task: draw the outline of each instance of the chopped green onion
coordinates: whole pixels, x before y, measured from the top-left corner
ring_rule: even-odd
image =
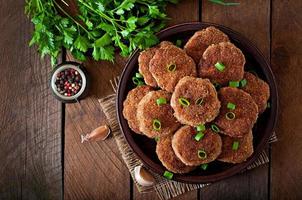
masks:
[[[239,146],[239,141],[234,141],[232,146],[232,150],[238,150]]]
[[[270,108],[271,106],[270,102],[267,102],[267,108]]]
[[[169,64],[167,67],[168,71],[173,72],[176,70],[176,64]]]
[[[167,104],[167,102],[166,98],[161,97],[156,100],[157,105],[162,105]]]
[[[245,87],[247,83],[247,80],[246,79],[242,79],[240,82],[240,84],[241,88]]]
[[[197,99],[195,103],[197,104],[195,105],[201,105],[203,102],[203,98],[198,98],[200,99]]]
[[[186,107],[190,105],[190,103],[188,99],[182,97],[178,99],[179,103],[183,106],[187,106]]]
[[[199,132],[195,135],[194,139],[197,141],[199,141],[204,137],[204,133],[203,132]]]
[[[158,136],[153,139],[157,142],[158,142],[160,138]]]
[[[153,122],[153,129],[157,131],[159,131],[161,128],[161,123],[158,119],[154,119]]]
[[[176,40],[175,44],[177,47],[181,47],[182,43],[182,41],[178,39],[179,40]]]
[[[198,157],[201,159],[206,159],[207,157],[207,153],[203,150],[198,150]]]
[[[225,115],[228,120],[231,120],[235,119],[236,116],[235,113],[231,112],[227,112],[229,113],[225,113],[227,114]]]
[[[229,84],[230,87],[234,87],[235,88],[239,87],[239,81],[230,81]]]
[[[168,171],[165,171],[163,175],[164,177],[170,180],[173,178],[173,173]]]
[[[135,85],[139,86],[144,85],[144,82],[140,79],[136,77],[132,77],[132,80]]]
[[[222,87],[221,86],[219,83],[213,83],[213,84],[217,91],[218,90]]]
[[[236,106],[235,104],[229,102],[227,105],[227,108],[231,110],[233,110],[237,107]]]
[[[204,163],[206,164],[202,164],[201,167],[204,171],[205,170],[208,168],[208,163]]]
[[[214,132],[219,133],[220,131],[219,127],[217,125],[213,124],[212,123],[211,128]]]
[[[221,72],[223,72],[225,68],[225,67],[221,62],[217,62],[215,65],[216,69]]]
[[[201,131],[205,131],[205,129],[206,129],[204,124],[201,124],[196,127],[196,128],[198,132]]]
[[[225,2],[221,0],[209,0],[210,2],[218,4],[225,6],[236,6],[241,4],[238,2]]]
[[[137,73],[136,72],[135,77],[139,78],[143,78],[143,75],[139,73]]]

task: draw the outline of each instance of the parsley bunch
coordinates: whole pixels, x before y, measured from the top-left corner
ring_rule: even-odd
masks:
[[[63,0],[35,0],[26,0],[25,13],[30,17],[34,27],[34,31],[29,45],[37,44],[42,58],[46,55],[50,55],[52,64],[56,63],[58,56],[63,46],[70,51],[75,58],[82,61],[86,59],[87,52],[90,51],[95,60],[106,60],[113,61],[115,49],[118,48],[122,56],[127,56],[137,48],[142,49],[149,47],[157,43],[158,39],[154,34],[164,27],[167,16],[164,11],[168,2],[177,3],[177,0],[82,0],[74,0],[77,4],[78,10],[76,16],[72,15],[65,11],[62,5],[69,5]]]

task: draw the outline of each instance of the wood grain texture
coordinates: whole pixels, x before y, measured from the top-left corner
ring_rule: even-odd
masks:
[[[0,199],[62,199],[62,177],[61,154],[61,104],[52,97],[48,85],[48,80],[50,76],[51,67],[48,58],[42,61],[36,52],[36,48],[29,48],[28,45],[32,28],[30,21],[24,14],[24,1],[18,0],[14,1],[5,1],[0,3],[0,38],[0,63],[1,67],[0,102],[0,111],[1,115],[0,126],[1,133],[0,140],[0,158],[1,162],[0,169]]]
[[[203,1],[202,6],[202,14],[201,19],[205,22],[212,22],[224,25],[238,32],[255,43],[258,48],[263,52],[265,56],[269,59],[270,53],[270,1],[257,0],[253,1],[235,1],[240,2],[239,6],[228,7],[210,3],[207,1]],[[269,194],[268,186],[269,178],[269,165],[265,165],[261,167],[223,181],[216,183],[200,191],[200,199],[267,199]]]
[[[88,61],[84,63],[87,70],[91,77],[91,86],[90,95],[79,103],[71,104],[66,104],[65,133],[65,167],[64,176],[65,180],[64,191],[64,195],[65,199],[130,199],[130,175],[123,161],[113,138],[110,138],[105,141],[92,143],[87,143],[81,144],[80,139],[80,135],[90,133],[92,130],[106,122],[104,114],[101,110],[97,99],[104,97],[113,92],[111,88],[109,80],[121,73],[122,66],[125,64],[125,60],[117,56],[116,63]]]
[[[171,26],[175,24],[187,22],[198,21],[199,19],[199,1],[197,0],[187,0],[185,1],[181,1],[181,3],[176,5],[169,5],[167,8],[168,15],[171,19],[168,24],[168,26]],[[135,185],[133,185],[133,189],[134,193],[133,195],[133,199],[138,200],[153,200],[158,199],[156,192],[152,192],[143,194],[139,193]],[[179,196],[173,199],[182,200],[192,200],[197,199],[198,192],[199,191],[196,190],[189,192]]]
[[[302,1],[288,1],[278,0],[273,2],[272,17],[272,67],[278,82],[280,110],[279,121],[277,128],[277,134],[279,138],[278,142],[272,146],[271,193],[271,199],[302,199],[302,179],[301,181],[302,173],[301,167],[302,165],[302,138],[302,117],[301,119],[302,107],[301,103],[302,95],[302,66],[302,36],[302,17],[301,13],[302,7]]]

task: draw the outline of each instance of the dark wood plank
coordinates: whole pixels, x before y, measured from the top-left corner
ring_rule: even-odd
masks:
[[[168,15],[171,19],[169,22],[168,26],[172,26],[172,25],[185,22],[198,21],[199,19],[199,1],[197,0],[190,0],[188,1],[181,1],[179,4],[175,5],[169,5],[167,8]],[[135,185],[133,185],[133,192],[134,190],[133,198],[137,200],[154,200],[159,198],[155,192],[147,193],[143,194],[139,193]],[[190,200],[197,199],[197,190],[196,190],[184,194],[174,199],[179,199]]]
[[[255,0],[253,1],[236,1],[241,3],[239,6],[229,7],[213,4],[207,1],[203,1],[202,8],[202,21],[208,22],[212,22],[224,25],[240,33],[255,43],[256,45],[264,54],[268,59],[270,54],[270,39],[269,35],[270,31],[270,1]],[[269,190],[268,192],[269,169],[268,164],[259,168],[214,184],[201,191],[200,195],[201,199],[267,199]]]
[[[302,45],[302,17],[301,13],[302,7],[302,1],[286,1],[279,0],[273,1],[272,16],[272,67],[276,77],[278,85],[280,109],[279,112],[280,114],[277,128],[278,142],[272,145],[271,191],[271,199],[302,199],[302,194],[301,190],[302,186],[301,176],[302,178],[302,169],[301,171],[302,161],[300,158],[302,157],[302,117],[301,119],[302,107],[301,103],[302,95],[302,86],[301,82],[302,78]]]
[[[0,63],[1,67],[0,102],[0,113],[1,117],[0,126],[1,133],[0,140],[0,158],[1,162],[0,171],[1,176],[0,187],[0,199],[58,199],[62,198],[62,178],[61,155],[61,104],[52,97],[48,85],[51,68],[48,57],[42,61],[36,52],[36,48],[29,48],[28,44],[32,27],[30,20],[25,17],[24,12],[24,1],[21,0],[1,2],[0,7],[0,35],[1,39],[0,44]]]
[[[97,99],[105,96],[113,92],[111,88],[109,80],[121,73],[122,66],[125,64],[125,60],[117,56],[116,63],[88,61],[84,63],[91,77],[91,87],[90,95],[79,103],[66,105],[65,132],[65,169],[64,173],[65,181],[64,189],[65,189],[64,197],[67,199],[130,199],[130,175],[123,161],[113,138],[110,138],[102,142],[80,144],[80,135],[88,133],[97,127],[107,122],[106,121],[104,114],[101,110]]]

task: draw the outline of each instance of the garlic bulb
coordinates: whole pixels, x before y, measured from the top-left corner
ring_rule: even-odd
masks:
[[[152,186],[155,182],[155,180],[151,173],[144,168],[143,166],[136,166],[134,169],[134,175],[136,180],[140,185],[145,186]]]
[[[106,125],[102,125],[104,126],[101,126],[95,129],[90,133],[85,135],[81,135],[81,143],[84,143],[86,141],[93,141],[91,142],[97,141],[104,140],[108,137],[111,132],[108,126]]]

